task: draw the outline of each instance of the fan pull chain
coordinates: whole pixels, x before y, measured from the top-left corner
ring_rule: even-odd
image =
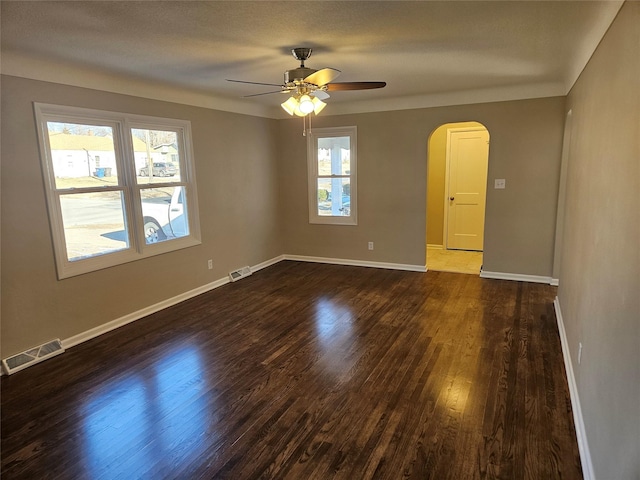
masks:
[[[302,117],[303,119],[303,136],[307,137],[307,132],[311,133],[311,116],[310,114]],[[308,119],[308,129],[307,126],[307,117]]]

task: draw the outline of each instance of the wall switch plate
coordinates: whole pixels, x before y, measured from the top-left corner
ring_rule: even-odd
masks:
[[[505,189],[506,187],[506,179],[495,179],[494,184],[494,189]]]
[[[368,250],[374,250],[374,242],[368,242]]]
[[[208,262],[208,269],[212,269],[213,267],[213,263],[212,259],[209,259]]]

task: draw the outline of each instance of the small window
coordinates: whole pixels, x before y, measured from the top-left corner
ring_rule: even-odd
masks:
[[[59,278],[64,278],[190,246],[200,244],[194,166],[191,154],[190,123],[184,121],[42,104],[35,104],[50,220]],[[153,161],[155,156],[162,156],[157,147],[172,148],[180,162]]]
[[[356,126],[352,127],[320,128],[312,130],[308,137],[308,161],[309,219],[310,223],[357,225],[356,194]]]

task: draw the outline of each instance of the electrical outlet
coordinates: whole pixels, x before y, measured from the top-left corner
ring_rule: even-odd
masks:
[[[506,179],[495,179],[494,184],[494,188],[497,189],[505,189],[506,187]]]
[[[581,363],[581,359],[583,347],[581,341],[579,344],[578,352],[578,356],[577,360],[579,365]]]
[[[374,250],[374,242],[368,242],[368,250]]]
[[[208,269],[213,269],[213,263],[212,259],[209,259],[208,262]]]

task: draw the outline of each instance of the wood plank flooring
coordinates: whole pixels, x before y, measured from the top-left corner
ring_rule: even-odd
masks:
[[[469,275],[439,272],[418,273],[286,261],[72,348],[62,355],[1,380],[2,479],[504,479],[582,479],[559,338],[552,303],[556,289],[545,285],[483,279]]]

